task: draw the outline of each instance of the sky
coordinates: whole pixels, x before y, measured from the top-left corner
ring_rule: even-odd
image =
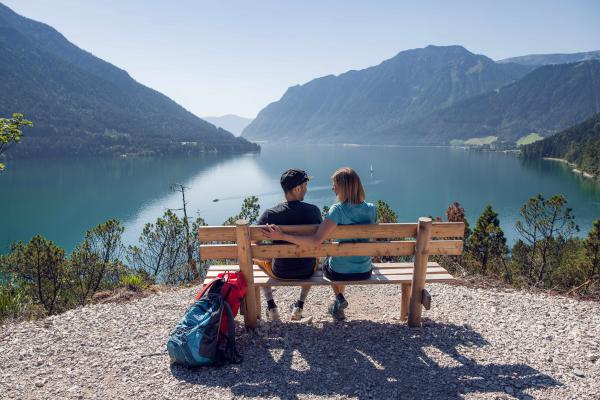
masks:
[[[165,94],[198,116],[218,116],[230,113],[253,118],[262,108],[281,97],[288,87],[305,83],[318,77],[376,65],[403,50],[434,45],[460,44],[473,52],[497,59],[533,53],[567,53],[600,49],[600,1],[591,0],[555,1],[484,1],[328,1],[270,1],[122,0],[0,0],[19,14],[51,25],[76,45],[129,72],[134,79]]]

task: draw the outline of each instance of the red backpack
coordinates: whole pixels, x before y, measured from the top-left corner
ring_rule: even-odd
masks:
[[[197,301],[207,293],[216,293],[220,294],[230,307],[234,318],[238,313],[241,302],[245,295],[247,287],[247,284],[241,272],[229,271],[218,273],[217,278],[205,285],[201,291],[197,295],[193,301]],[[222,333],[227,333],[227,319],[223,318],[219,331]]]

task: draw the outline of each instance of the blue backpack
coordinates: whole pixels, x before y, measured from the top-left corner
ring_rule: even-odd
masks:
[[[234,320],[229,304],[217,293],[207,293],[188,309],[169,337],[167,344],[167,350],[172,361],[187,367],[210,366],[221,366],[228,362],[238,363],[242,360],[235,347],[235,327]],[[224,334],[219,334],[219,330],[223,316],[228,317],[228,331]]]

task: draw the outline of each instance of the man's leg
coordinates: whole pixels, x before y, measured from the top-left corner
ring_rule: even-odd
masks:
[[[291,318],[293,320],[300,320],[302,317],[302,315],[304,303],[308,294],[310,290],[311,286],[307,285],[303,285],[301,288],[301,293],[300,291],[299,299],[294,305],[292,309],[292,313]]]
[[[279,315],[277,307],[275,302],[273,298],[272,288],[270,286],[266,286],[262,288],[263,297],[264,296],[267,303],[266,315],[268,320],[279,320]]]

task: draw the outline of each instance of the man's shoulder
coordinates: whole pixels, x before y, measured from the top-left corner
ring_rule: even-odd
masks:
[[[283,212],[287,210],[288,208],[287,203],[285,202],[281,203],[280,203],[272,207],[265,210],[264,213],[265,214],[275,214]]]
[[[304,202],[299,202],[299,204],[303,207],[307,209],[319,211],[320,213],[320,209],[315,205],[310,203]]]

